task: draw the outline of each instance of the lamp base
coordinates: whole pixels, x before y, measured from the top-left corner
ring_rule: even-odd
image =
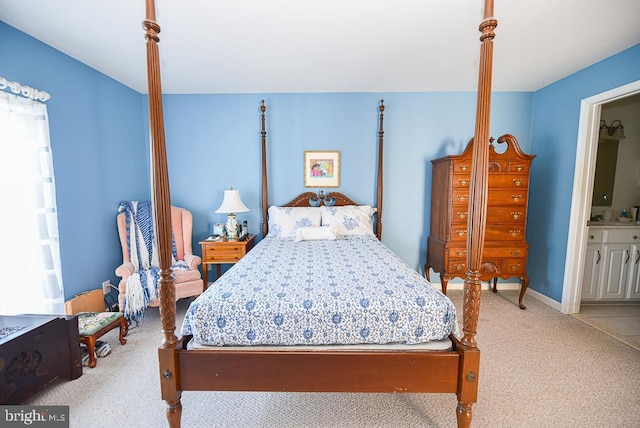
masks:
[[[225,224],[225,226],[227,234],[227,239],[233,240],[238,239],[238,225],[237,220],[235,214],[231,213],[227,216],[226,226]]]

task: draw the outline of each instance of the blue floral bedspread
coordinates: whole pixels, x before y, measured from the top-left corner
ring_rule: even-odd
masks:
[[[287,345],[421,343],[445,338],[451,333],[459,335],[456,312],[453,302],[374,237],[354,236],[335,240],[297,241],[267,237],[259,242],[246,256],[233,266],[191,304],[187,311],[180,335],[193,335],[195,342],[206,345]]]

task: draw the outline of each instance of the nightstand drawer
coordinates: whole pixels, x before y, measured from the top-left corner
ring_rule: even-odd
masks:
[[[230,244],[224,243],[226,244],[214,245],[203,245],[203,261],[208,262],[236,262],[242,258],[245,254],[246,246]]]
[[[204,241],[200,242],[202,249],[202,257],[203,263],[210,263],[214,264],[225,263],[234,263],[242,259],[253,246],[255,235],[251,235],[246,241],[229,241],[225,239],[218,241]]]

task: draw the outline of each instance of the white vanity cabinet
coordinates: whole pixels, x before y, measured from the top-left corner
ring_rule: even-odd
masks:
[[[632,268],[629,276],[629,280],[628,284],[626,288],[625,297],[626,300],[640,300],[640,242],[638,245],[634,245],[634,251],[632,255],[633,261]]]
[[[583,277],[582,286],[582,300],[596,300],[598,293],[599,285],[601,281],[600,276],[602,261],[602,241],[603,229],[590,228],[589,230]]]
[[[589,227],[586,259],[583,278],[582,295],[582,301],[609,301],[640,300],[640,227],[635,226],[614,226],[610,227],[594,226]]]

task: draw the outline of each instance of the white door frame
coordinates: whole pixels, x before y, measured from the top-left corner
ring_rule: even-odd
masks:
[[[577,143],[573,190],[565,265],[562,297],[560,311],[566,314],[579,313],[580,307],[584,260],[586,252],[587,234],[587,222],[590,217],[597,150],[600,115],[602,104],[632,95],[640,92],[640,80],[581,100],[581,105]]]

